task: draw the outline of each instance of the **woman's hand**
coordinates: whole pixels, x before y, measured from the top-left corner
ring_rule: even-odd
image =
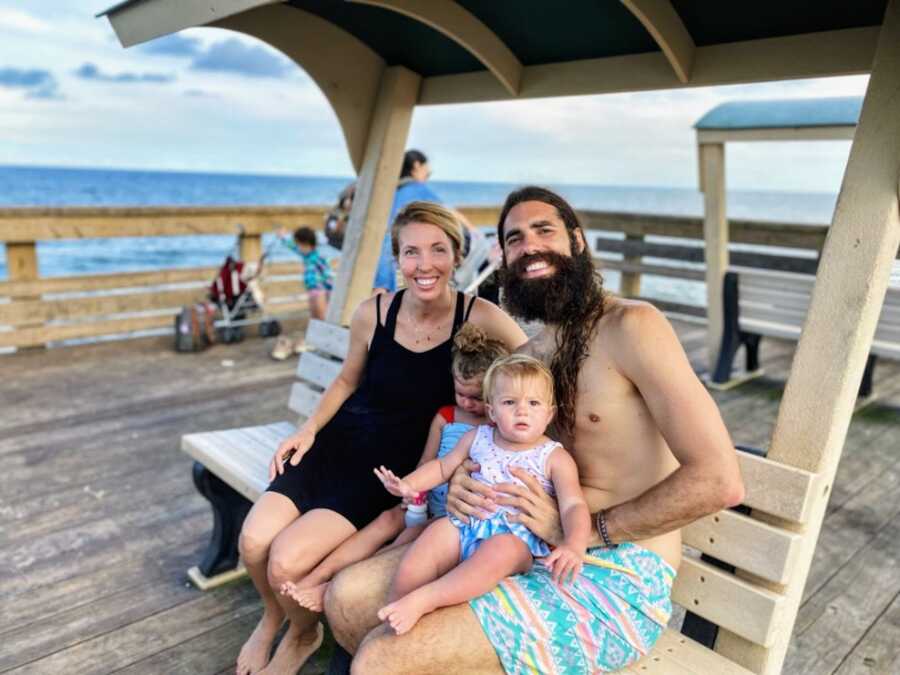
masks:
[[[523,524],[537,536],[553,546],[560,546],[564,539],[558,505],[554,497],[546,493],[537,480],[530,472],[512,466],[509,471],[524,483],[526,487],[513,483],[496,484],[493,489],[498,493],[496,503],[516,508],[520,512],[511,516],[515,521]]]
[[[553,574],[554,579],[558,584],[569,583],[575,579],[581,572],[583,564],[583,557],[584,551],[578,551],[568,545],[564,544],[554,549],[544,560],[545,565]]]
[[[278,475],[283,474],[285,464],[289,459],[291,466],[296,466],[311,447],[315,439],[315,433],[306,427],[302,427],[297,432],[282,441],[272,458],[269,467],[269,479],[270,483]]]
[[[491,488],[483,483],[472,478],[469,474],[480,469],[479,464],[467,459],[454,473],[449,481],[447,502],[446,506],[447,512],[461,520],[466,521],[471,516],[481,519],[487,519],[495,509],[494,501],[497,496]]]

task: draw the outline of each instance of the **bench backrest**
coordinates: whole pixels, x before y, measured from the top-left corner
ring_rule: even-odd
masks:
[[[739,323],[742,330],[763,335],[798,340],[808,311],[815,278],[809,275],[785,272],[763,271],[744,268],[730,268],[738,275]],[[900,357],[900,288],[890,287],[887,292],[871,350],[873,355],[896,359]]]
[[[349,347],[349,329],[319,320],[310,320],[305,335],[305,341],[309,350],[301,354],[296,373],[299,380],[293,384],[289,400],[289,408],[300,416],[301,423],[310,415],[318,403],[323,391],[338,376]]]

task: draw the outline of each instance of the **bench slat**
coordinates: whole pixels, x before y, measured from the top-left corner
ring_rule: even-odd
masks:
[[[189,434],[182,437],[181,446],[184,452],[204,465],[213,473],[249,500],[255,501],[268,485],[267,466],[272,454],[277,447],[277,442],[294,432],[295,426],[288,421],[256,427]]]
[[[795,341],[798,341],[801,331],[801,327],[755,319],[747,319],[740,316],[739,323],[741,330],[746,332],[753,333]]]
[[[699,520],[682,529],[683,542],[688,545],[723,561],[770,581],[783,584],[787,582],[789,573],[793,566],[802,539],[801,535],[779,528],[730,510],[726,510]]]
[[[754,675],[750,671],[672,629],[667,629],[660,637],[651,653],[630,666],[624,672],[640,675],[667,675],[672,672],[672,664],[687,668],[690,673],[697,675]]]
[[[300,357],[297,370],[297,377],[301,379],[306,380],[324,389],[326,389],[337,376],[340,372],[342,366],[341,362],[332,360],[311,352],[304,352]]]
[[[785,597],[749,582],[697,559],[684,556],[673,587],[672,600],[694,613],[758,645],[770,646],[774,639],[777,626],[781,625],[779,618],[786,604]]]
[[[737,453],[745,487],[744,505],[748,506],[796,523],[805,523],[809,516],[810,509],[820,487],[819,475],[744,452]]]
[[[314,319],[309,321],[304,339],[307,344],[314,348],[339,359],[345,359],[349,348],[349,332],[347,328],[319,320]]]
[[[322,393],[301,382],[295,382],[292,387],[289,402],[289,407],[292,411],[305,418],[310,417],[321,399]]]

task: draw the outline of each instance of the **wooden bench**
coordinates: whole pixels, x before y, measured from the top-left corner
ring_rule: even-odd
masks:
[[[713,388],[726,389],[764,374],[759,362],[759,345],[762,337],[767,336],[798,341],[808,312],[815,276],[808,274],[757,270],[745,268],[732,268],[726,273],[723,285],[724,309],[724,324],[721,344],[715,370],[709,384]],[[877,357],[900,360],[900,288],[888,288],[859,392],[860,405],[873,398],[873,375]],[[737,377],[732,375],[735,356],[742,345],[745,349],[746,371]]]
[[[314,409],[323,391],[339,372],[348,348],[349,329],[312,319],[307,327],[305,342],[310,349],[300,356],[297,371],[298,381],[292,386],[288,407],[299,416],[298,422],[285,421],[259,426],[189,434],[181,438],[181,449],[194,459],[193,478],[197,489],[211,503],[214,520],[211,541],[200,563],[189,570],[188,575],[197,586],[204,590],[227,582],[245,573],[239,565],[238,539],[243,521],[251,505],[265,490],[268,484],[268,465],[279,443],[296,429]]]
[[[673,600],[690,612],[684,626],[688,634],[668,629],[652,653],[622,672],[638,674],[746,675],[751,672],[711,649],[722,632],[766,649],[779,631],[792,624],[795,610],[785,595],[804,535],[800,533],[820,489],[816,475],[771,461],[749,452],[738,452],[747,492],[742,511],[730,509],[699,520],[682,530],[687,549],[673,589]],[[237,539],[245,513],[267,486],[269,461],[278,443],[296,428],[290,421],[270,425],[184,435],[181,448],[195,459],[194,476],[199,490],[211,501],[214,517],[212,540],[203,561],[189,576],[204,589],[238,576]],[[312,320],[305,341],[317,351],[302,354],[296,373],[301,380],[292,387],[289,407],[303,419],[315,406],[322,391],[336,376],[347,348],[347,330]],[[756,519],[750,510],[764,513],[765,520]]]

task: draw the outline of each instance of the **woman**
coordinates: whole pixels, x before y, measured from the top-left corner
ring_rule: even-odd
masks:
[[[324,393],[318,407],[305,424],[278,447],[270,466],[271,484],[247,516],[240,539],[241,556],[265,606],[263,616],[238,657],[238,674],[255,673],[265,666],[273,639],[285,617],[291,624],[269,666],[276,672],[297,670],[322,641],[322,629],[314,614],[278,594],[282,583],[298,581],[341,542],[398,500],[387,495],[371,469],[387,463],[405,472],[416,467],[435,410],[454,401],[451,368],[452,336],[466,319],[515,350],[527,338],[514,321],[493,304],[451,290],[449,283],[462,254],[461,226],[451,211],[434,203],[413,202],[399,212],[392,230],[392,248],[408,288],[395,294],[380,294],[361,303],[351,320],[349,352],[339,375]]]
[[[403,207],[415,201],[426,201],[439,204],[443,201],[426,183],[432,173],[427,157],[418,150],[410,149],[405,152],[399,181],[389,216],[388,223],[392,222]],[[392,243],[391,232],[387,231],[383,242],[373,284],[373,293],[396,291],[396,263],[392,254]]]

